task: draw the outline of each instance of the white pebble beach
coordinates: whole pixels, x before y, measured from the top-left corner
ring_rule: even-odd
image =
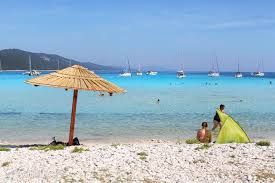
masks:
[[[161,182],[275,182],[275,152],[274,143],[268,147],[258,146],[254,143],[246,144],[226,144],[224,145],[212,144],[208,148],[200,149],[201,144],[196,144],[190,145],[182,143],[156,141],[155,142],[123,144],[91,144],[79,146],[88,150],[78,153],[72,152],[75,147],[67,147],[63,150],[48,151],[38,150],[32,150],[29,148],[13,148],[8,152],[0,152],[0,182],[79,182],[142,182],[146,183]]]

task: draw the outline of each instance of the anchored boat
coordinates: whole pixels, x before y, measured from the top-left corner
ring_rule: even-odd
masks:
[[[186,76],[183,68],[183,64],[181,67],[181,70],[177,71],[176,75],[177,75],[178,78],[185,78]]]
[[[119,74],[121,77],[131,77],[132,76],[131,71],[129,60],[127,57],[127,60],[128,68],[123,71]]]
[[[264,64],[262,60],[262,65],[259,61],[258,66],[258,71],[254,73],[254,76],[259,77],[264,77],[265,76],[264,69]],[[260,71],[261,69],[261,65],[262,67],[262,71]]]
[[[138,76],[142,76],[143,74],[141,70],[140,64],[136,74]]]
[[[235,73],[235,78],[242,78],[243,76],[241,72],[240,73],[239,60],[238,63],[238,72]]]
[[[147,70],[146,75],[157,75],[159,73],[155,71],[148,71]]]
[[[41,74],[42,73],[37,70],[32,70],[31,56],[29,56],[29,71],[24,72],[23,74],[26,75],[33,76],[37,76]]]

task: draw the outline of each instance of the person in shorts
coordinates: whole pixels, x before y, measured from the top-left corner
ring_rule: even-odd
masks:
[[[221,128],[221,121],[219,116],[217,112],[216,113],[213,120],[213,126],[212,131],[214,131],[218,126],[220,130]],[[220,111],[223,112],[224,112],[225,107],[222,103],[220,106]]]

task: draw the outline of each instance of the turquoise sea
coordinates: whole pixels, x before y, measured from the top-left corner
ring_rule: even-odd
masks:
[[[203,121],[208,121],[211,128],[215,110],[221,103],[226,105],[226,112],[232,115],[241,125],[252,139],[261,138],[275,139],[275,74],[269,73],[263,78],[255,78],[246,73],[244,78],[237,79],[233,77],[235,73],[224,73],[220,78],[209,78],[206,73],[187,73],[187,77],[183,79],[177,79],[174,72],[162,72],[155,76],[148,76],[125,78],[118,77],[118,73],[95,72],[99,75],[126,89],[128,93],[109,96],[99,97],[97,92],[80,91],[77,109],[76,136],[82,141],[86,140],[99,141],[137,140],[144,139],[166,139],[170,140],[181,138],[193,137]],[[16,73],[1,72],[0,77],[0,142],[14,143],[29,142],[50,142],[53,135],[59,140],[66,141],[68,136],[72,98],[72,91],[43,87],[34,87],[23,82],[31,77]],[[160,104],[156,104],[157,99],[160,99]]]

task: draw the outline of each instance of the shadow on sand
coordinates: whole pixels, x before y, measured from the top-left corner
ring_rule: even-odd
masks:
[[[1,147],[4,148],[21,148],[36,147],[46,146],[49,144],[30,144],[18,145],[14,145],[9,144],[5,145],[0,145],[0,149]]]
[[[61,145],[65,146],[69,146],[68,143],[67,143],[60,141],[56,141],[55,137],[53,137],[53,141],[51,143],[47,144],[33,144],[17,145],[10,145],[12,144],[2,145],[0,143],[0,149],[1,147],[4,148],[25,148],[34,147],[49,146],[49,145],[52,146]],[[73,144],[71,145],[75,146],[82,145],[79,142],[78,138],[76,136],[73,140]]]

